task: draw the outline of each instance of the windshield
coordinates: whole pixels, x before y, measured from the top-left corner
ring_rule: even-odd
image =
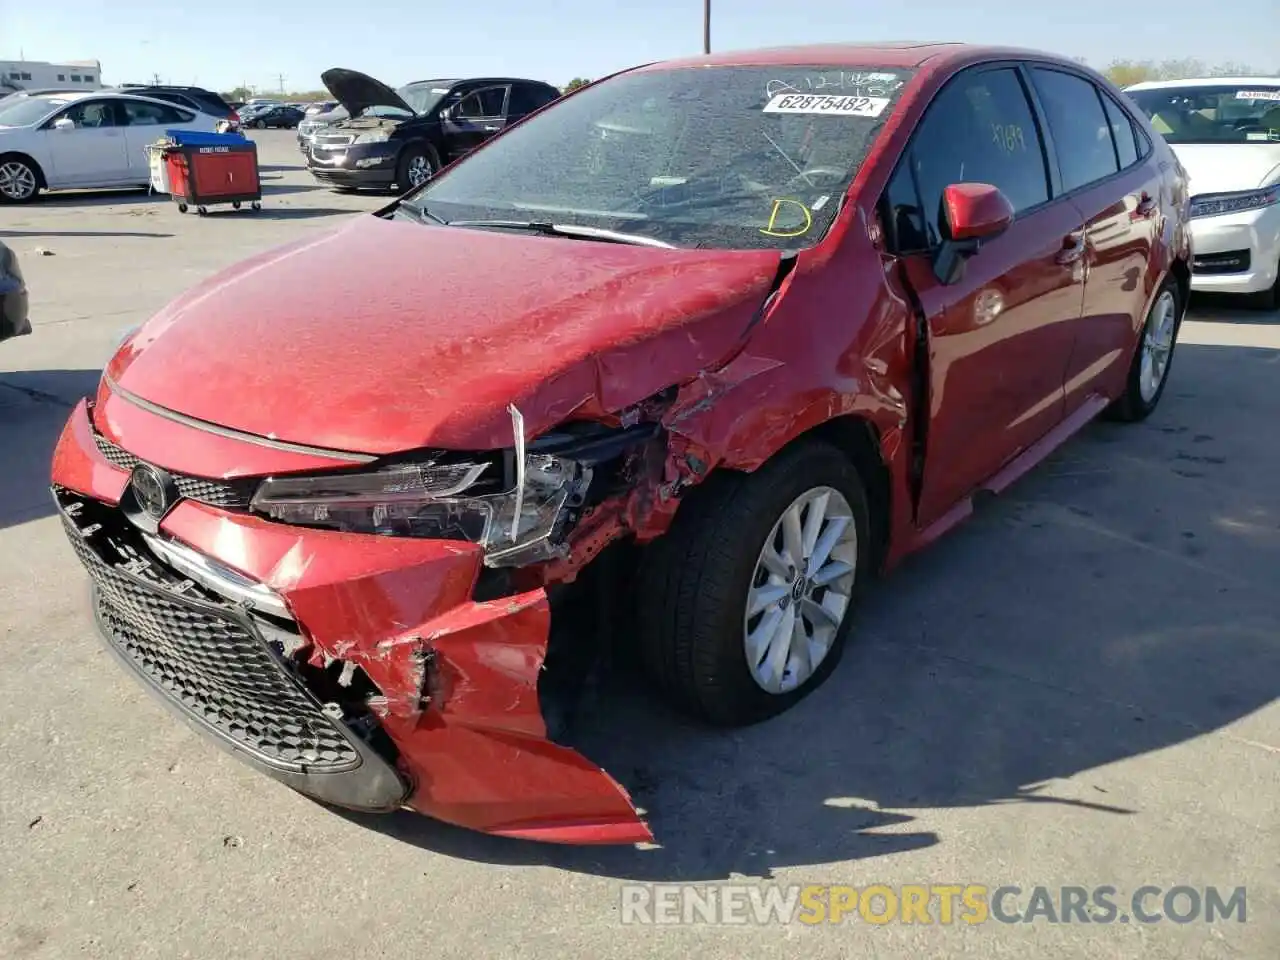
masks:
[[[413,110],[413,115],[424,115],[435,107],[449,91],[450,87],[438,85],[428,81],[410,84],[399,88],[396,92]],[[402,108],[380,105],[365,109],[362,115],[392,118],[401,118],[409,116]]]
[[[1149,117],[1154,128],[1171,144],[1192,143],[1232,143],[1280,141],[1280,81],[1275,86],[1196,85],[1128,91],[1128,95]]]
[[[821,66],[752,66],[636,71],[590,87],[537,114],[426,185],[413,199],[441,219],[529,219],[621,231],[678,245],[714,248],[800,248],[819,242],[835,217],[842,197],[895,104],[911,72],[867,67],[853,70]]]
[[[53,111],[69,102],[64,99],[22,97],[0,104],[0,126],[25,126],[36,123]]]

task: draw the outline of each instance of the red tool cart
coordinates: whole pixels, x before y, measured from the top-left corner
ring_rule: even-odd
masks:
[[[170,193],[183,214],[194,205],[200,215],[208,214],[207,205],[228,203],[237,210],[243,203],[250,203],[253,210],[261,209],[261,187],[259,179],[256,144],[251,140],[235,137],[216,143],[185,142],[166,148],[164,155]]]

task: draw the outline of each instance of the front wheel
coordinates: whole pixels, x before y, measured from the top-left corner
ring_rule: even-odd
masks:
[[[265,129],[266,125],[265,121],[259,120],[254,122],[254,127],[257,129]]]
[[[1139,342],[1132,361],[1123,395],[1108,408],[1108,414],[1114,419],[1130,422],[1137,422],[1145,419],[1154,411],[1165,389],[1183,313],[1184,306],[1179,288],[1173,277],[1167,277],[1153,302],[1141,331]]]
[[[396,182],[401,192],[421,186],[440,169],[439,157],[434,148],[427,144],[414,144],[405,147],[400,156],[397,166],[397,177]]]
[[[856,599],[870,572],[870,515],[864,485],[854,465],[838,448],[813,441],[786,452],[751,475],[729,473],[711,478],[683,504],[669,532],[650,546],[641,568],[639,618],[641,654],[648,673],[678,706],[716,725],[737,726],[758,722],[788,709],[823,683],[838,663],[851,626]]]

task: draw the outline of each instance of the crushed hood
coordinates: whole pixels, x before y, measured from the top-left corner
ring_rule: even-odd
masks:
[[[472,229],[425,226],[362,215],[339,229],[265,253],[214,276],[164,308],[123,345],[107,368],[108,380],[139,398],[184,415],[259,436],[338,450],[380,454],[430,446],[460,449],[489,449],[511,445],[510,402],[519,406],[531,437],[583,411],[619,410],[730,358],[774,280],[780,257],[776,251],[673,250]]]
[[[1280,142],[1247,142],[1231,144],[1174,144],[1171,148],[1188,173],[1190,195],[1247,190],[1269,185],[1280,175]]]
[[[322,82],[336,100],[354,117],[367,107],[386,106],[404,110],[411,114],[416,112],[397,92],[380,81],[358,71],[342,68],[333,68],[321,74]]]

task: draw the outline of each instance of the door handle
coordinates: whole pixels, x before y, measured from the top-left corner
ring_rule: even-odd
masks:
[[[1141,195],[1135,212],[1138,216],[1146,218],[1150,217],[1156,212],[1157,206],[1157,201],[1144,190]]]
[[[484,125],[483,130],[490,132],[495,132],[500,129],[500,125]]]
[[[1071,265],[1083,257],[1085,250],[1085,245],[1081,234],[1072,233],[1067,235],[1063,238],[1061,250],[1055,255],[1055,261],[1061,265]]]

